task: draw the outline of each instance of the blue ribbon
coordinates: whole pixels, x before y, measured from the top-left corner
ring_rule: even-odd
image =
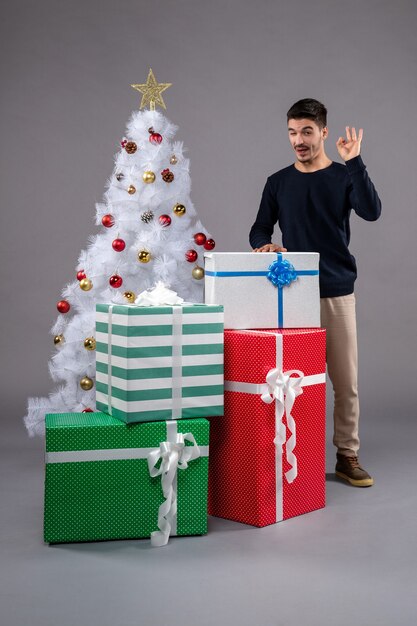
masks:
[[[222,277],[262,276],[267,277],[277,287],[278,297],[278,328],[284,327],[283,312],[283,288],[292,283],[298,276],[309,275],[311,276],[320,274],[318,270],[295,270],[294,266],[282,257],[282,253],[277,253],[277,260],[272,263],[266,271],[206,271],[205,276]]]

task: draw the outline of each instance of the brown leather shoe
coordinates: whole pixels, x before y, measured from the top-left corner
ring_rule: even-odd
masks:
[[[335,470],[337,476],[345,480],[355,487],[368,487],[373,485],[373,478],[361,467],[357,456],[347,456],[337,453],[337,461]]]

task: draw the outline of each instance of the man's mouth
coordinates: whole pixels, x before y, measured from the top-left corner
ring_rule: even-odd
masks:
[[[303,153],[307,152],[308,148],[296,148],[296,152],[299,153]]]

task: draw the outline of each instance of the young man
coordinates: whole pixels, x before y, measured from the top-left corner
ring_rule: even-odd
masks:
[[[362,218],[369,221],[377,220],[381,212],[381,203],[360,156],[363,129],[357,134],[355,128],[346,127],[346,138],[340,137],[335,145],[345,165],[331,161],[326,154],[324,145],[328,136],[327,111],[323,104],[313,99],[303,99],[294,104],[287,113],[289,141],[296,154],[296,162],[267,178],[256,220],[251,229],[249,239],[255,252],[303,251],[320,252],[321,324],[327,331],[327,365],[334,392],[334,435],[333,442],[337,449],[336,475],[355,486],[365,487],[373,485],[373,479],[361,466],[358,459],[359,441],[358,429],[359,407],[357,384],[357,345],[354,282],[357,275],[355,259],[348,251],[350,236],[349,218],[352,209]],[[278,222],[282,235],[283,247],[271,242],[274,226]]]

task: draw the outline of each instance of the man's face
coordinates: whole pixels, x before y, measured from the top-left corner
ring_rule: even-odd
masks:
[[[324,154],[324,141],[328,133],[327,126],[321,129],[313,120],[307,119],[289,119],[288,125],[289,140],[296,154],[298,162],[307,163],[311,162],[316,158]]]

